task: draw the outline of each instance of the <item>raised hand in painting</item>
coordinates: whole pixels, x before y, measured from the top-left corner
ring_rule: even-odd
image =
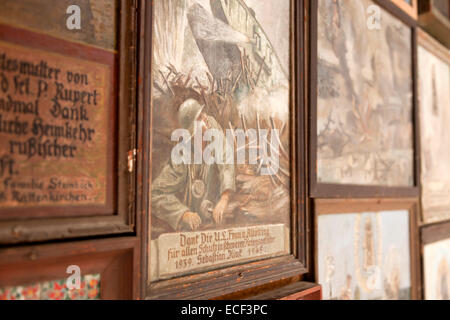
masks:
[[[202,221],[200,217],[197,213],[191,212],[187,212],[183,214],[182,221],[191,228],[191,230],[197,230],[200,226],[202,222]]]
[[[213,211],[213,218],[216,224],[220,225],[223,221],[223,217],[224,213],[228,206],[229,200],[229,192],[227,191],[222,194],[222,195],[220,200]]]

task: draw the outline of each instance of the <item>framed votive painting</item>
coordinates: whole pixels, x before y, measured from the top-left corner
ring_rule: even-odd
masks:
[[[422,244],[423,260],[424,298],[427,300],[450,300],[450,223],[444,223],[435,225],[423,227],[421,232]]]
[[[305,223],[299,203],[298,185],[304,172],[300,172],[303,154],[299,148],[301,129],[299,124],[302,114],[295,106],[299,88],[295,68],[299,53],[295,54],[297,27],[293,17],[300,14],[300,1],[213,0],[203,1],[156,0],[148,13],[152,40],[147,49],[148,67],[143,74],[150,72],[150,81],[146,87],[150,118],[148,125],[149,141],[148,216],[146,261],[148,293],[150,297],[192,297],[187,289],[183,293],[170,291],[174,285],[190,279],[209,277],[204,292],[213,291],[215,282],[220,286],[220,274],[242,274],[238,285],[246,286],[241,270],[252,270],[258,265],[275,264],[273,277],[277,277],[277,265],[298,274],[306,271],[306,254],[303,229]],[[231,288],[223,288],[221,295]]]
[[[424,32],[420,30],[418,39],[419,91],[419,106],[421,141],[421,172],[422,194],[422,218],[425,223],[432,223],[446,220],[450,220],[450,152],[449,148],[450,142],[450,129],[448,124],[450,120],[450,51]]]
[[[415,203],[403,200],[395,201],[381,200],[377,201],[367,200],[362,201],[344,200],[340,203],[332,200],[316,200],[316,207],[316,280],[322,287],[324,300],[402,300],[417,299],[419,295],[417,233],[415,226],[415,220],[417,207]]]
[[[415,156],[415,92],[414,29],[415,21],[389,1],[342,1],[320,0],[312,2],[311,53],[311,134],[310,155],[312,196],[335,197],[411,196],[418,193],[417,186]]]

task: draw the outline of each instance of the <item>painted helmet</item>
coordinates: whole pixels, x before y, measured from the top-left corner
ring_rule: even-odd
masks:
[[[183,128],[188,130],[193,135],[195,127],[195,122],[202,111],[204,107],[200,105],[198,101],[193,99],[189,99],[184,102],[181,105],[178,112],[178,117],[179,123]]]

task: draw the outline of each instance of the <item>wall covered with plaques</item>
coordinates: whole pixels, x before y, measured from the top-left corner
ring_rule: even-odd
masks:
[[[450,0],[0,0],[0,300],[106,300],[113,299],[184,300],[194,299],[369,300],[450,300]]]

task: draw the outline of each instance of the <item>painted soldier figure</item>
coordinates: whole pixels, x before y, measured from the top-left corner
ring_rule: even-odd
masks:
[[[224,213],[228,206],[230,194],[235,191],[235,169],[233,164],[206,164],[202,160],[202,164],[175,164],[171,158],[158,177],[153,181],[151,190],[152,206],[152,213],[158,218],[170,225],[173,230],[196,230],[202,225],[213,223],[221,225]],[[197,129],[197,125],[201,125],[202,135],[206,130],[215,129],[223,133],[222,128],[213,117],[209,116],[203,111],[203,107],[196,100],[190,99],[182,104],[178,112],[178,120],[183,129],[188,130],[192,138]],[[224,151],[224,159],[227,157]],[[228,150],[225,145],[224,150]]]

